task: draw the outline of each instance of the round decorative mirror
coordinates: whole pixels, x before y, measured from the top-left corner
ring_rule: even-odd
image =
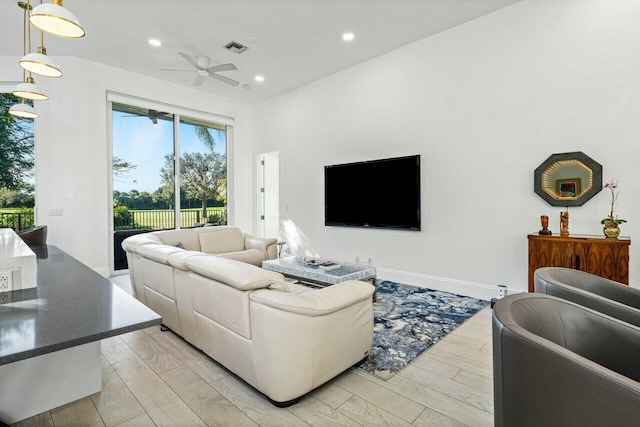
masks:
[[[553,206],[581,206],[602,190],[602,166],[591,158],[582,152],[565,153],[553,154],[534,171],[534,192]]]

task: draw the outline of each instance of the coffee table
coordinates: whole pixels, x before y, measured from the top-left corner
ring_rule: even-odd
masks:
[[[325,287],[333,285],[350,280],[369,281],[375,288],[373,297],[374,303],[376,300],[376,293],[377,289],[376,278],[376,270],[374,266],[341,262],[335,261],[342,266],[337,269],[328,271],[322,270],[318,265],[308,265],[303,262],[297,261],[295,256],[263,261],[262,268],[268,270],[278,272],[288,277]]]

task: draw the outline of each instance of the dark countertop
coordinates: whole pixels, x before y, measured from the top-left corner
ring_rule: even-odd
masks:
[[[161,317],[133,297],[66,253],[54,246],[35,250],[37,257],[37,288],[4,293],[0,293],[0,365],[64,349],[151,326],[161,324]]]

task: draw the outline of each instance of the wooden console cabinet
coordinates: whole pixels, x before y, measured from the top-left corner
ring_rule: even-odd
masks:
[[[534,292],[534,271],[541,267],[562,267],[573,268],[623,283],[628,285],[629,247],[631,242],[629,238],[608,239],[603,236],[572,236],[568,237],[540,235],[536,234],[528,234],[528,292]]]

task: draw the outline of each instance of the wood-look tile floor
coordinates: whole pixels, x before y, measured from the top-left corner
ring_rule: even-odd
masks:
[[[416,359],[397,375],[385,382],[357,369],[350,369],[304,397],[300,403],[284,409],[276,408],[262,395],[233,374],[171,332],[161,332],[159,326],[102,340],[102,392],[14,424],[20,426],[321,426],[493,426],[492,346],[491,341],[491,310],[487,307]],[[126,280],[115,278],[114,283],[126,289]]]

